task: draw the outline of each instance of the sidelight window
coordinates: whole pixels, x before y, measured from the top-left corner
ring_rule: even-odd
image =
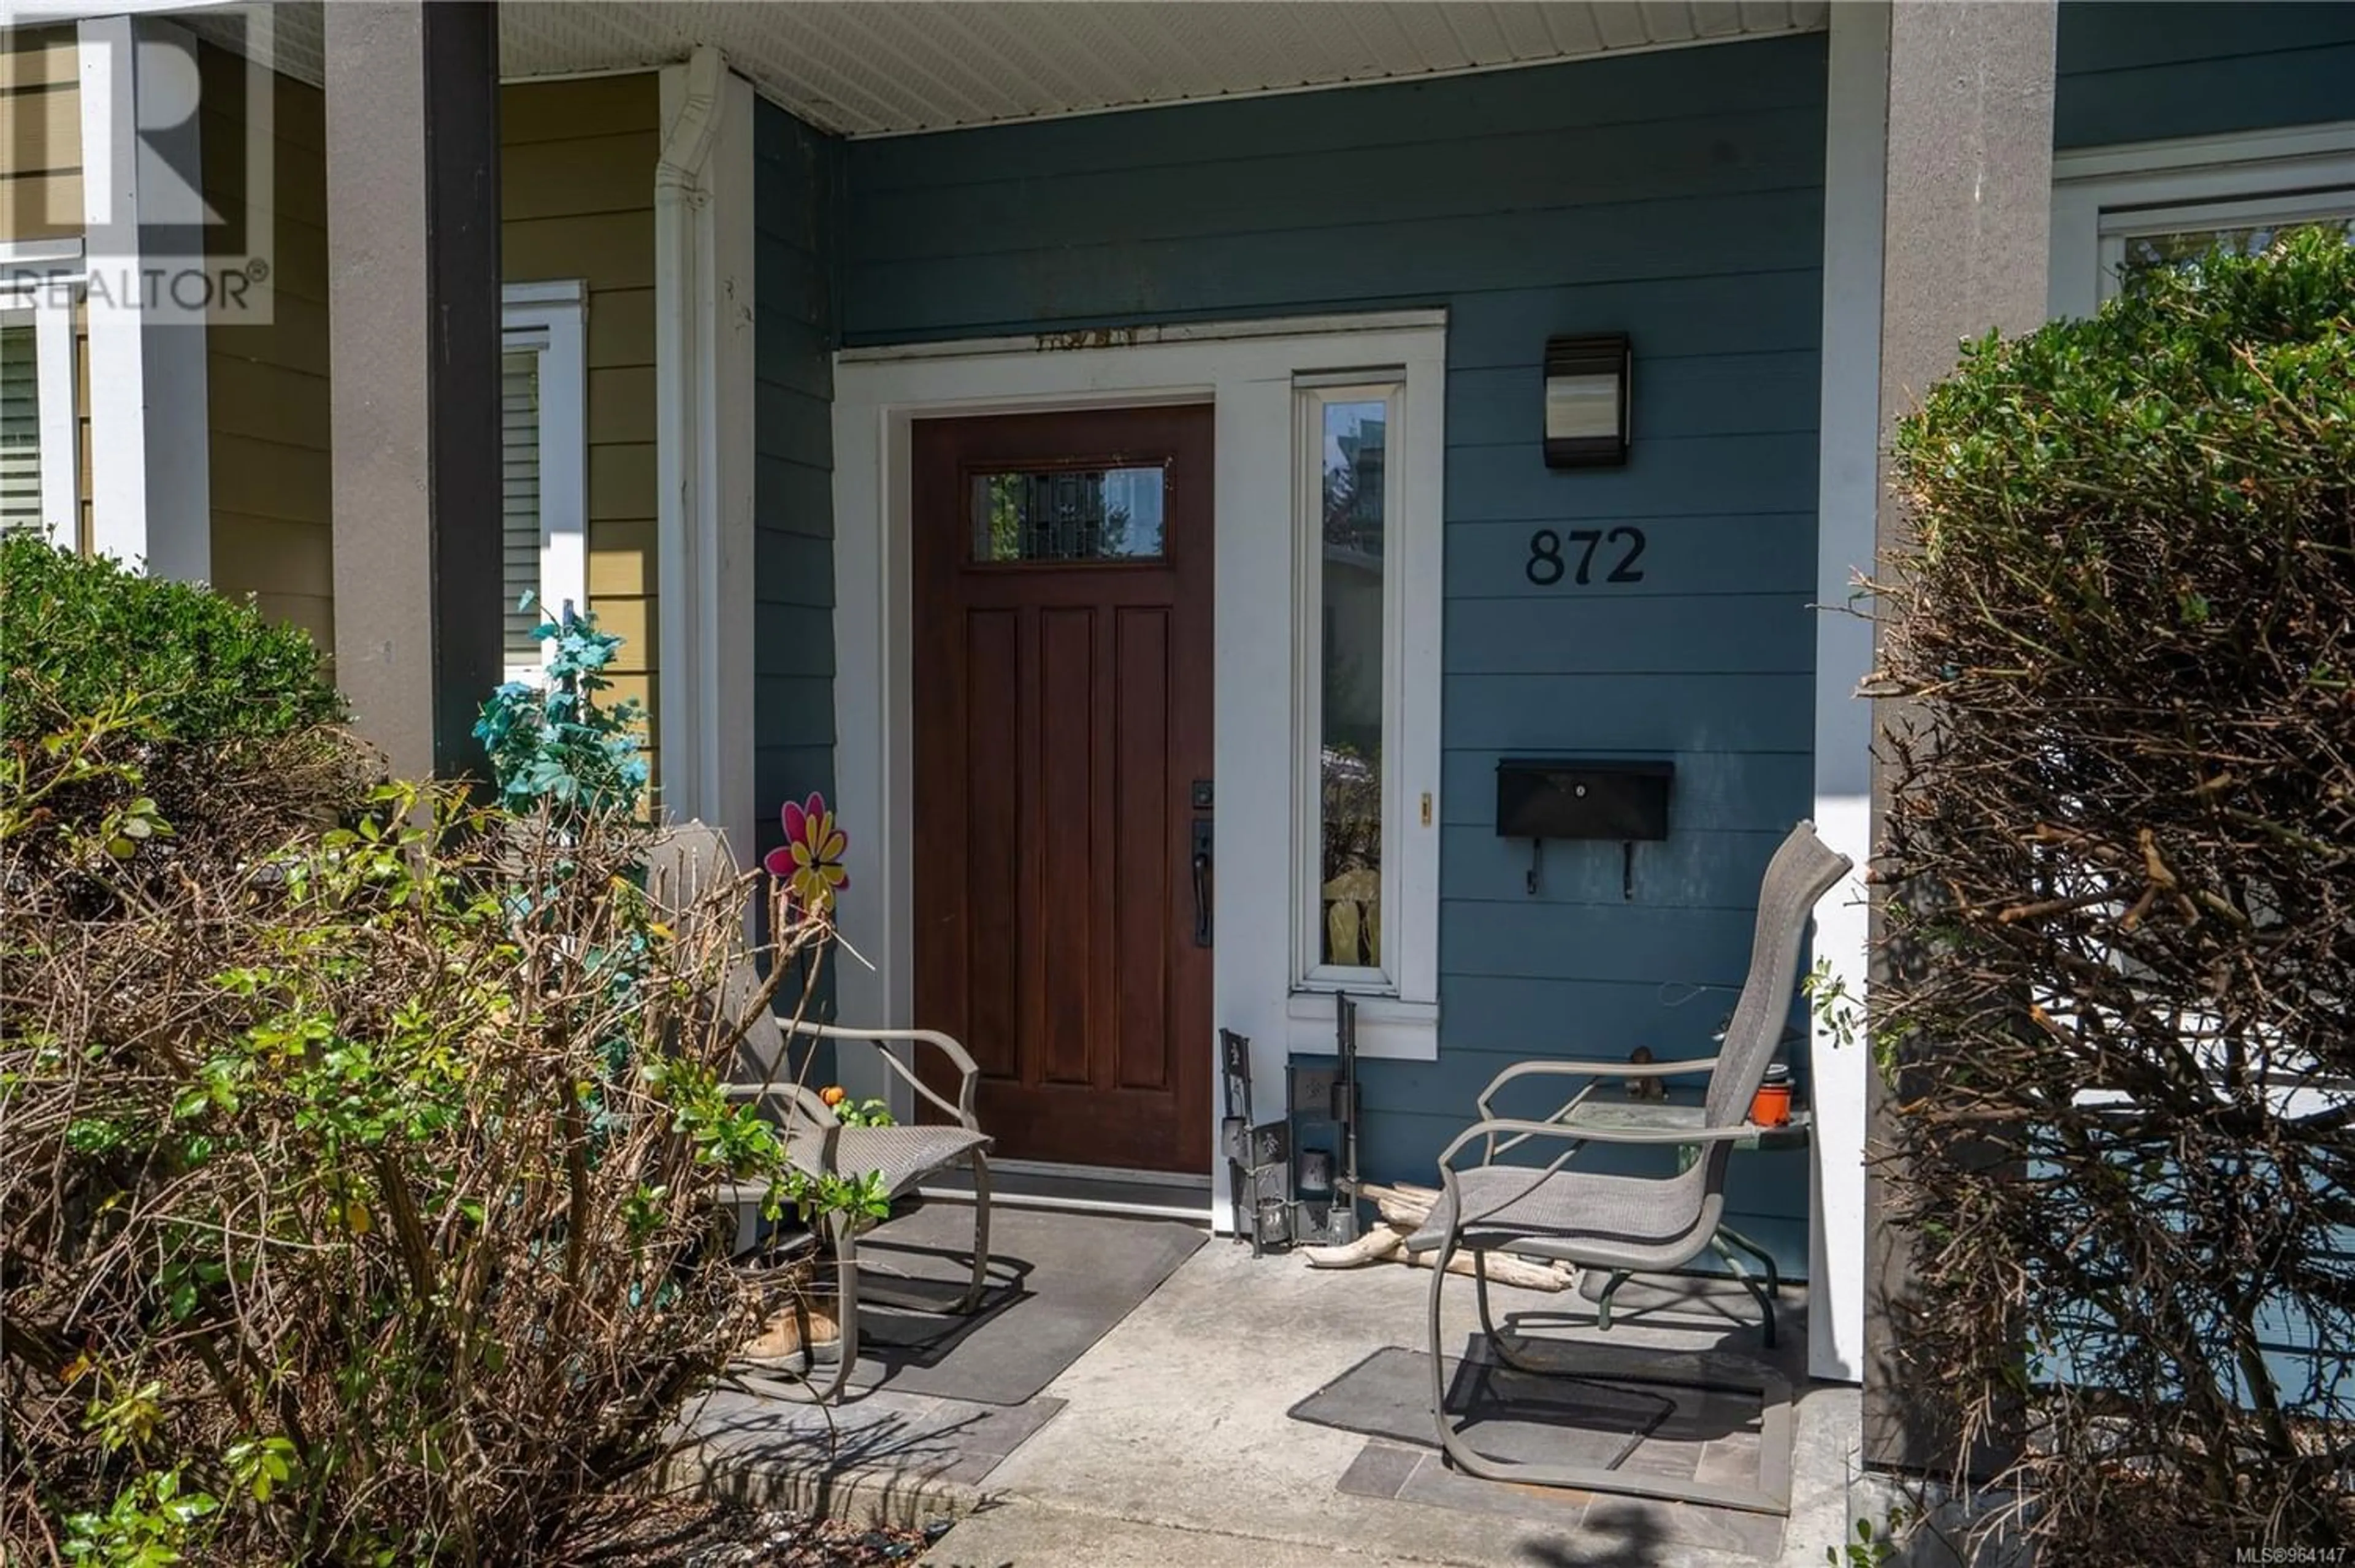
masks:
[[[1410,702],[1410,641],[1414,624],[1435,629],[1434,573],[1411,571],[1420,537],[1438,520],[1411,517],[1401,463],[1407,403],[1405,377],[1296,377],[1295,464],[1298,594],[1295,706],[1298,762],[1295,978],[1302,988],[1427,999],[1435,923],[1435,827],[1430,820],[1432,768],[1436,757],[1435,705]]]

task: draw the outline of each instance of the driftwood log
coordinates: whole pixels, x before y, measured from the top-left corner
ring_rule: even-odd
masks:
[[[1436,1255],[1406,1253],[1403,1243],[1425,1221],[1441,1194],[1437,1189],[1408,1184],[1392,1186],[1367,1183],[1361,1190],[1380,1212],[1380,1222],[1353,1243],[1336,1246],[1307,1246],[1300,1251],[1311,1268],[1349,1268],[1391,1258],[1422,1268],[1431,1266]],[[1484,1268],[1492,1283],[1555,1292],[1571,1288],[1578,1279],[1575,1266],[1549,1260],[1532,1260],[1507,1254],[1491,1254]],[[1470,1276],[1476,1262],[1469,1254],[1459,1254],[1449,1261],[1449,1272]]]

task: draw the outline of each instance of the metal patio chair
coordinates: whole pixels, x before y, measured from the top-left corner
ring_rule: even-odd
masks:
[[[741,1071],[756,1076],[726,1085],[731,1096],[761,1098],[786,1128],[786,1158],[805,1174],[855,1177],[876,1171],[895,1202],[926,1179],[961,1166],[970,1168],[975,1213],[971,1276],[962,1294],[950,1302],[905,1288],[872,1287],[866,1293],[879,1304],[960,1317],[975,1311],[986,1293],[991,1195],[987,1154],[992,1141],[978,1126],[974,1107],[979,1075],[976,1063],[958,1041],[934,1030],[857,1028],[804,1022],[790,1027],[791,1040],[864,1042],[923,1101],[954,1120],[948,1124],[873,1126],[845,1125],[816,1093],[798,1081],[787,1052],[789,1022],[762,1008],[755,1017],[740,1051]],[[858,1357],[860,1292],[859,1238],[877,1221],[837,1212],[824,1217],[811,1241],[832,1264],[837,1281],[839,1340],[831,1374],[821,1378],[815,1349],[804,1346],[802,1384],[820,1403],[837,1399],[847,1386]],[[732,880],[741,873],[720,833],[699,821],[672,828],[650,857],[647,888],[659,905],[687,908],[716,882]],[[941,1052],[960,1075],[955,1104],[935,1092],[891,1046],[901,1041]],[[739,957],[719,981],[722,1005],[740,1016],[759,994],[760,980],[749,960]],[[740,1205],[759,1203],[760,1190],[730,1189],[730,1200]]]
[[[1749,971],[1716,1057],[1662,1062],[1539,1061],[1509,1066],[1478,1097],[1479,1120],[1452,1142],[1440,1157],[1442,1196],[1406,1247],[1418,1254],[1436,1251],[1428,1304],[1435,1425],[1444,1452],[1466,1473],[1489,1477],[1787,1513],[1787,1402],[1788,1385],[1765,1366],[1724,1356],[1662,1357],[1657,1370],[1602,1374],[1545,1367],[1497,1331],[1489,1303],[1484,1256],[1493,1251],[1562,1261],[1618,1274],[1675,1271],[1719,1240],[1731,1149],[1759,1134],[1747,1121],[1749,1107],[1785,1029],[1811,909],[1852,866],[1802,821],[1778,848],[1763,879]],[[1554,1466],[1495,1459],[1473,1449],[1446,1409],[1440,1307],[1449,1263],[1459,1250],[1472,1253],[1481,1329],[1503,1363],[1518,1371],[1595,1382],[1706,1388],[1757,1394],[1766,1410],[1768,1454],[1780,1430],[1785,1468],[1779,1486],[1748,1488],[1633,1474],[1611,1466]],[[1702,1105],[1648,1125],[1624,1114],[1629,1107],[1593,1098],[1598,1088],[1632,1079],[1708,1073]],[[1586,1142],[1697,1151],[1678,1174],[1654,1179],[1567,1168]],[[1586,1079],[1567,1103],[1542,1120],[1497,1117],[1492,1100],[1508,1083],[1537,1076]],[[1499,1157],[1533,1140],[1564,1146],[1542,1166],[1496,1163]],[[1736,1272],[1764,1307],[1771,1344],[1773,1298],[1735,1264]],[[1458,1171],[1456,1156],[1482,1145],[1478,1165]]]

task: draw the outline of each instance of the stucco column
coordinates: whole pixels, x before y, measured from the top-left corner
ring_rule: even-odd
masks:
[[[1910,548],[1909,529],[1890,492],[1887,440],[1898,418],[1957,362],[1959,341],[1994,329],[2019,334],[2046,319],[2056,16],[2055,0],[1898,0],[1890,9],[1880,358],[1881,462],[1875,542],[1882,555]],[[1878,1167],[1867,1182],[1864,1457],[1870,1467],[1943,1470],[1953,1459],[1929,1392],[1903,1373],[1898,1352],[1907,1284],[1906,1239],[1887,1227],[1887,1178]],[[1875,1154],[1886,1143],[1891,1097],[1875,1075],[1869,1125]],[[1877,763],[1872,782],[1872,827],[1878,842],[1888,797],[1886,774]],[[1897,704],[1875,702],[1875,732],[1905,720]]]
[[[480,0],[342,0],[325,8],[335,619],[337,674],[362,732],[386,751],[398,775],[481,773],[480,751],[469,733],[480,702],[500,678],[499,241],[496,9]]]

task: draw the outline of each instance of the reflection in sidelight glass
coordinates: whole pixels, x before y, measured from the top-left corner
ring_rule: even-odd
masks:
[[[2331,216],[2238,227],[2193,229],[2179,231],[2128,235],[2126,240],[2118,271],[2125,277],[2158,269],[2184,266],[2218,249],[2233,255],[2248,255],[2265,251],[2285,234],[2309,226],[2333,227],[2355,242],[2355,219]]]
[[[1155,466],[1093,470],[1029,471],[975,475],[972,479],[973,560],[978,562],[1053,561],[1058,562],[1156,559],[1164,555],[1164,469]]]
[[[1387,400],[1331,401],[1321,405],[1322,477],[1319,496],[1321,538],[1320,963],[1339,967],[1380,969],[1383,803],[1386,459]]]

